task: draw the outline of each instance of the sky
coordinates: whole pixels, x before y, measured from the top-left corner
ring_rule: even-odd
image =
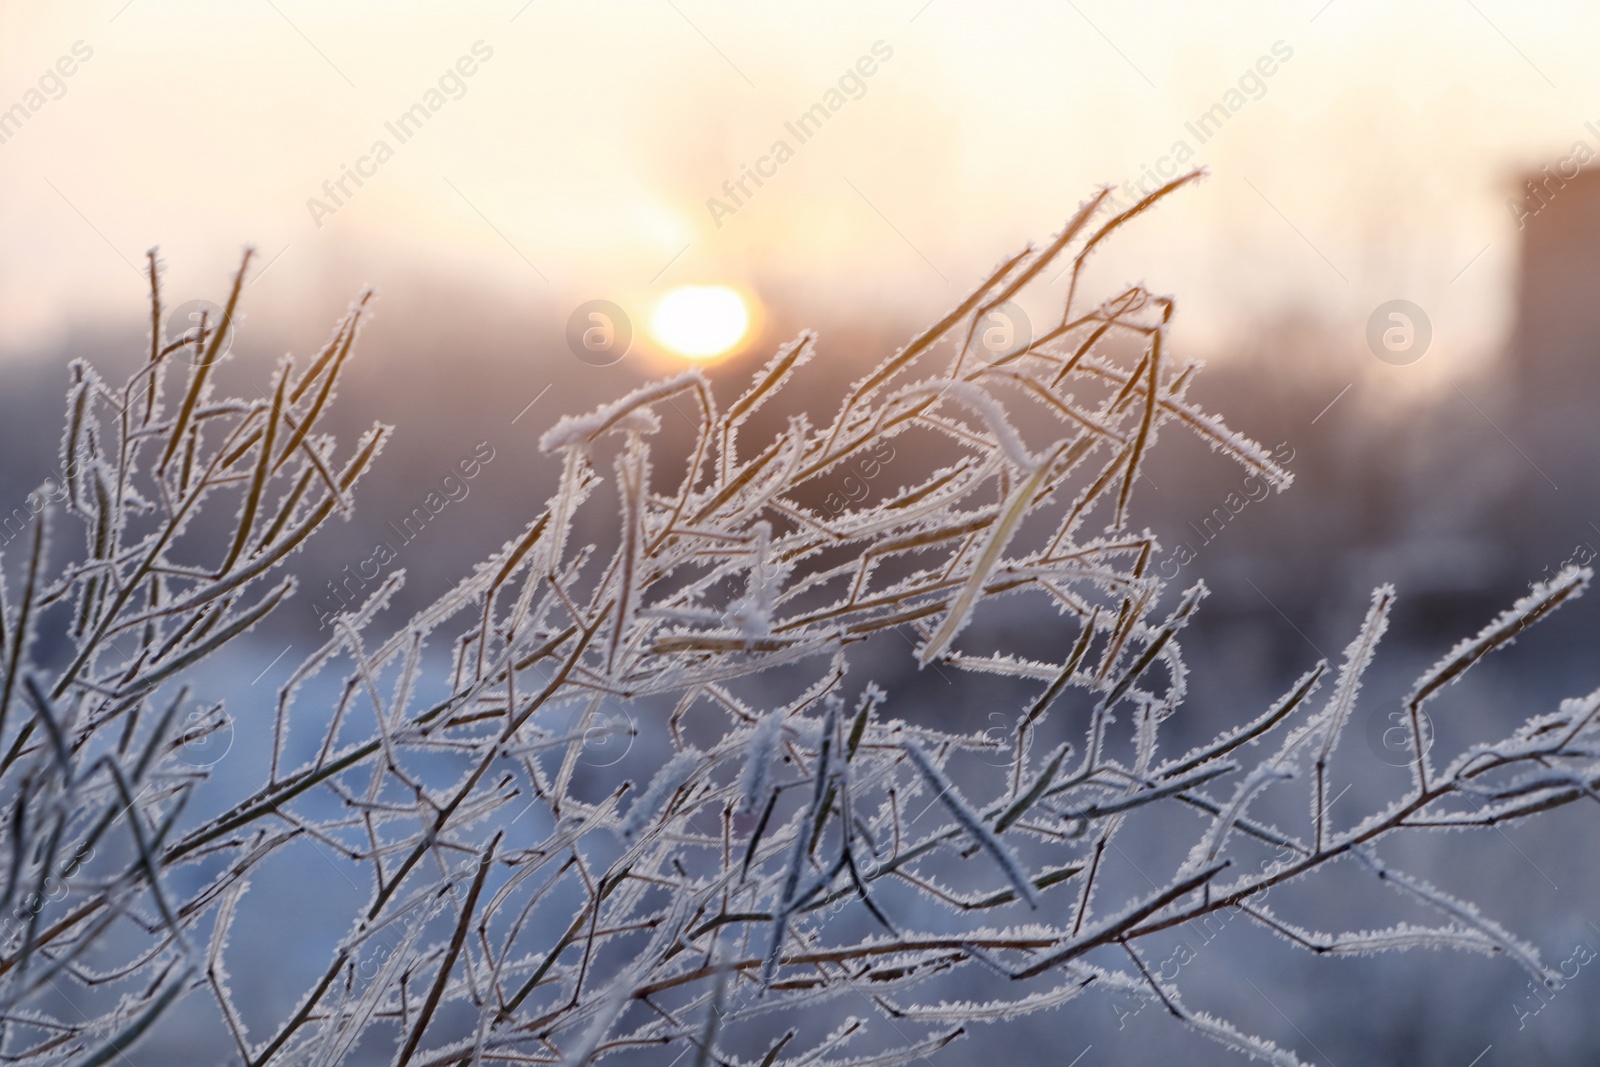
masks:
[[[1358,350],[1374,307],[1393,299],[1413,300],[1431,319],[1435,357],[1418,381],[1467,372],[1496,350],[1507,330],[1519,232],[1509,201],[1523,172],[1570,157],[1578,140],[1600,152],[1600,76],[1589,59],[1600,10],[1574,3],[1443,0],[1113,4],[1107,0],[965,4],[949,0],[806,4],[670,0],[561,5],[542,0],[478,3],[114,0],[64,4],[2,0],[0,32],[0,147],[0,353],[43,347],[98,321],[131,321],[141,313],[144,250],[160,245],[171,293],[215,296],[244,245],[257,249],[250,295],[257,314],[284,315],[410,271],[465,281],[558,337],[569,308],[596,297],[643,309],[670,285],[723,282],[791,309],[927,317],[954,303],[1003,255],[1048,238],[1099,184],[1122,186],[1180,166],[1206,166],[1210,175],[1110,247],[1096,265],[1108,284],[1133,280],[1178,297],[1177,344],[1219,359],[1285,309],[1312,315]],[[796,132],[792,124],[820,102],[828,121]],[[417,104],[427,120],[393,125]]]

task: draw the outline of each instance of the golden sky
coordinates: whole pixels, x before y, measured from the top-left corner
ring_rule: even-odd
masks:
[[[671,284],[728,282],[795,305],[930,314],[955,300],[1007,251],[1049,235],[1099,182],[1124,183],[1180,161],[1210,167],[1212,178],[1120,241],[1099,265],[1108,281],[1137,280],[1179,296],[1179,339],[1211,355],[1285,305],[1308,307],[1359,344],[1367,314],[1383,300],[1406,297],[1430,311],[1439,348],[1470,364],[1504,336],[1518,232],[1505,200],[1520,169],[1565,158],[1580,138],[1599,150],[1600,78],[1590,54],[1600,17],[1593,5],[1474,0],[1150,3],[913,1],[791,4],[682,0],[590,4],[124,0],[61,4],[2,0],[0,33],[0,149],[0,350],[45,343],[82,317],[138,315],[136,264],[159,243],[174,291],[211,295],[245,243],[260,250],[256,313],[288,311],[309,291],[371,281],[410,267],[446,272],[514,302],[559,310],[599,295],[630,305]],[[802,140],[790,126],[819,103],[829,115]],[[391,129],[415,105],[428,117]]]

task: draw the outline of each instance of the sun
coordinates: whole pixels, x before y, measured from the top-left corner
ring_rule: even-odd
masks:
[[[670,290],[657,305],[650,322],[651,333],[657,342],[672,352],[694,361],[710,361],[728,354],[747,336],[751,320],[750,311],[742,295],[732,287],[724,285],[684,285]]]

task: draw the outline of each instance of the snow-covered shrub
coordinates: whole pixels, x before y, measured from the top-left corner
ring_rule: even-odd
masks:
[[[1401,709],[1415,755],[1405,796],[1353,820],[1328,815],[1345,732],[1396,594],[1383,587],[1338,669],[1317,662],[1277,703],[1182,754],[1161,749],[1161,727],[1185,697],[1179,634],[1205,598],[1198,583],[1162,612],[1153,536],[1128,527],[1130,496],[1161,429],[1193,434],[1276,489],[1291,481],[1269,453],[1185,399],[1195,371],[1164,344],[1173,303],[1138,286],[1085,306],[1079,276],[1098,245],[1193,174],[1117,215],[1096,195],[1049,245],[1010,257],[948,315],[856,381],[830,420],[792,412],[786,430],[746,445],[757,410],[775,406],[814,352],[810,335],[782,348],[730,403],[692,370],[555,425],[541,444],[561,465],[560,487],[541,512],[447,595],[383,637],[372,620],[404,578],[396,571],[301,664],[275,703],[267,777],[229,811],[187,808],[207,768],[185,754],[227,720],[221,707],[193,715],[185,675],[292,594],[273,572],[351,497],[389,430],[341,446],[319,429],[365,310],[358,304],[309,366],[283,361],[258,399],[220,399],[211,378],[240,295],[237,280],[221,323],[165,339],[154,255],[150,357],[120,389],[74,364],[59,484],[8,571],[0,613],[0,794],[5,797],[0,1010],[5,1057],[28,1064],[112,1064],[183,1004],[209,1004],[250,1066],[381,1060],[442,1066],[492,1063],[901,1064],[929,1056],[973,1026],[1107,995],[1148,999],[1203,1035],[1280,1064],[1295,1054],[1190,1007],[1142,949],[1163,932],[1226,910],[1320,954],[1437,947],[1504,955],[1544,983],[1560,982],[1536,952],[1472,906],[1381,859],[1384,840],[1425,827],[1493,827],[1595,795],[1598,691],[1443,761],[1435,751],[1424,707],[1475,663],[1584,588],[1591,573],[1570,567],[1454,649],[1420,679]],[[230,996],[230,973],[274,965],[229,949],[230,930],[283,918],[251,878],[309,840],[369,885],[295,1008],[263,1027]],[[920,665],[1020,678],[1038,689],[1002,738],[976,708],[970,733],[939,729],[850,668],[853,651],[882,634],[908,643]],[[1414,907],[1419,921],[1328,934],[1276,894],[1342,860]],[[1010,594],[1043,598],[1061,619],[1055,659],[968,648],[974,615]],[[987,311],[1068,272],[1063,316],[1015,352],[980,355],[973,338]],[[584,749],[619,706],[653,718],[636,781],[583,764]],[[606,481],[620,514],[612,546],[579,544],[572,535]],[[1108,851],[1135,846],[1150,884],[1129,891],[1104,875]],[[873,491],[846,505],[820,505],[839,471],[868,471]],[[46,528],[76,524],[85,538],[61,567],[52,566]],[[688,427],[687,450],[651,449],[652,437]],[[1190,846],[1154,858],[1152,845],[1181,838]]]

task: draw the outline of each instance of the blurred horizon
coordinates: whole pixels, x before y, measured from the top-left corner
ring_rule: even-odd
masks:
[[[1210,175],[1123,235],[1095,264],[1105,284],[1141,281],[1180,300],[1174,339],[1191,355],[1225,360],[1241,338],[1288,309],[1324,322],[1358,348],[1365,316],[1382,301],[1405,297],[1429,311],[1437,355],[1393,382],[1404,393],[1481,369],[1509,333],[1520,175],[1566,159],[1600,113],[1600,83],[1579,59],[1584,33],[1542,34],[1531,13],[1508,4],[1423,4],[1401,10],[1344,0],[1220,7],[1008,4],[979,14],[944,1],[754,11],[723,3],[633,3],[580,11],[521,1],[452,6],[346,4],[333,11],[289,1],[232,6],[114,0],[71,10],[24,2],[0,13],[0,110],[38,106],[0,132],[0,238],[0,354],[46,349],[87,324],[137,321],[144,250],[160,246],[172,294],[214,296],[246,245],[258,250],[250,298],[259,318],[323,321],[368,284],[414,298],[454,278],[518,314],[532,338],[558,336],[568,309],[589,298],[612,299],[640,318],[667,285],[733,283],[805,321],[844,306],[915,322],[952,305],[996,260],[1053,235],[1082,200],[1107,183],[1125,203],[1136,186],[1196,166]],[[793,124],[832,92],[831,116],[802,143]],[[1600,28],[1600,12],[1558,4],[1564,26]],[[51,75],[75,47],[89,54],[68,77]],[[781,139],[793,157],[763,164]],[[771,177],[737,188],[757,165]],[[427,118],[395,126],[417,104]]]

